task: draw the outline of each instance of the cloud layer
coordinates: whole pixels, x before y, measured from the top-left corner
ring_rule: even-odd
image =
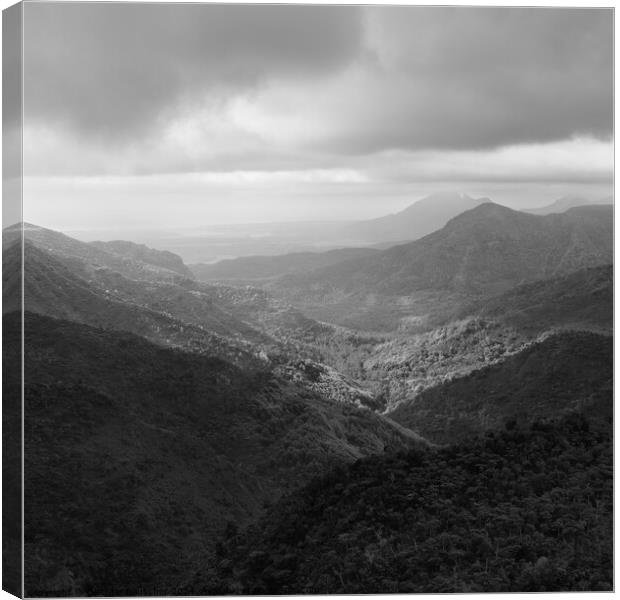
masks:
[[[321,142],[341,152],[368,152],[393,148],[458,148],[489,147],[520,142],[556,140],[575,135],[610,136],[612,120],[612,12],[603,10],[563,9],[395,7],[192,5],[101,3],[34,3],[25,5],[25,91],[27,120],[55,123],[92,137],[132,139],[149,133],[185,113],[206,107],[213,113],[224,112],[237,97],[245,98],[277,128],[279,112],[284,111],[281,126],[286,127],[287,119],[320,121]]]
[[[609,184],[613,171],[613,11],[600,9],[262,5],[37,2],[25,4],[25,81],[24,170],[29,177],[54,178],[91,177],[94,183],[109,178],[200,173],[210,181],[227,186],[280,185],[281,196],[291,187],[290,173],[298,184],[311,189],[319,177],[338,191],[344,173],[349,194],[360,194],[361,181],[378,197],[401,195],[402,184],[468,182],[549,182]],[[189,177],[186,189],[202,189]]]
[[[254,87],[267,78],[280,77],[303,78],[331,72],[358,56],[361,40],[361,17],[359,8],[350,7],[206,5],[202,4],[58,3],[27,3],[25,17],[25,83],[27,118],[57,121],[90,135],[130,137],[157,125],[160,118],[170,118],[182,103],[200,102],[207,93],[216,104],[241,90]]]

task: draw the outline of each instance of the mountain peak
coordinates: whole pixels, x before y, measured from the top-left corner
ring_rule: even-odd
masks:
[[[482,222],[488,220],[494,221],[518,218],[522,215],[517,211],[489,200],[478,205],[455,216],[448,222],[447,226],[461,223]]]
[[[582,196],[574,194],[568,195],[559,198],[550,204],[530,209],[523,210],[525,212],[541,215],[564,212],[568,209],[578,206],[591,205],[592,201]]]
[[[418,211],[422,209],[430,209],[434,208],[440,210],[459,208],[466,210],[478,204],[490,200],[487,198],[474,198],[462,192],[457,192],[445,191],[431,194],[415,202],[396,215],[402,215],[414,211]]]
[[[415,240],[441,228],[453,217],[476,206],[482,202],[489,202],[487,198],[476,199],[459,192],[438,192],[425,197],[413,203],[398,213],[366,221],[360,221],[353,226],[352,232],[360,238],[381,241],[394,241]]]
[[[58,234],[59,232],[34,224],[27,222],[21,222],[21,221],[13,224],[4,228],[3,227],[3,232],[10,232],[23,230],[28,231],[46,231]]]
[[[431,194],[425,197],[417,202],[434,201],[460,201],[471,200],[472,198],[466,194],[461,192],[447,191],[442,191]]]

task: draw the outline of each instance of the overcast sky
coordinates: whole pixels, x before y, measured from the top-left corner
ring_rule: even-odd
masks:
[[[203,224],[301,219],[363,218],[395,211],[433,191],[451,190],[486,196],[517,207],[540,205],[572,192],[592,197],[610,195],[613,170],[612,115],[613,11],[576,9],[206,5],[44,3],[25,3],[24,122],[25,220],[56,228],[193,227]]]

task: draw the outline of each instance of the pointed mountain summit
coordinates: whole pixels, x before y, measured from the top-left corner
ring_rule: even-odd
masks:
[[[483,297],[498,294],[527,281],[563,275],[579,269],[613,263],[613,228],[612,207],[597,205],[570,210],[565,213],[542,216],[532,215],[488,202],[452,218],[442,229],[413,242],[395,246],[375,255],[347,261],[301,275],[282,278],[278,284],[285,291],[291,290],[296,298],[314,298],[326,304],[333,297],[337,303],[353,296],[359,299],[373,294],[388,297],[417,295],[422,292],[444,295],[454,293]]]
[[[488,198],[480,198],[476,199],[461,193],[446,192],[433,194],[419,200],[398,213],[355,223],[349,226],[349,234],[379,241],[399,241],[414,240],[424,236],[444,226],[451,218],[480,204],[489,201]]]

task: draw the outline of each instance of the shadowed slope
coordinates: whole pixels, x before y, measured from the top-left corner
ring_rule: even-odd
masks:
[[[521,331],[528,332],[540,332],[555,328],[597,331],[611,333],[613,325],[613,265],[605,265],[577,271],[561,277],[535,281],[514,288],[502,294],[461,310],[461,316],[475,314],[485,318],[496,319]]]
[[[511,424],[509,429],[487,434],[484,438],[433,451],[413,451],[395,456],[371,457],[331,473],[279,502],[255,527],[224,542],[217,560],[189,589],[199,593],[234,594],[345,594],[595,591],[613,589],[613,451],[610,423],[593,424],[578,414],[553,422],[538,422],[523,428]]]
[[[54,592],[63,595],[137,594],[140,589],[171,595],[211,547],[215,533],[222,531],[228,521],[241,525],[260,512],[265,504],[331,466],[388,449],[402,449],[421,443],[418,437],[368,411],[335,404],[262,370],[249,373],[221,360],[159,347],[131,334],[98,330],[83,325],[26,313],[25,332],[26,488],[26,590],[31,595]],[[18,353],[5,356],[6,389],[19,387]],[[19,313],[4,316],[4,335],[10,339],[20,337]]]
[[[498,363],[421,392],[413,399],[404,401],[388,415],[396,421],[437,443],[450,443],[500,426],[509,419],[528,422],[536,418],[550,418],[575,410],[607,417],[612,415],[613,389],[613,343],[611,337],[588,333],[569,332],[551,336]]]
[[[122,289],[105,289],[76,275],[74,270],[67,267],[63,260],[26,242],[24,249],[25,264],[24,296],[25,310],[113,330],[131,332],[164,345],[182,347],[220,357],[252,368],[264,362],[258,357],[259,350],[252,348],[247,339],[265,341],[266,337],[207,301],[202,301],[186,291],[171,284],[159,283],[151,291],[144,283],[125,279],[120,274],[105,275],[113,284]],[[3,251],[3,283],[7,289],[16,288],[18,281],[20,248],[16,244]],[[166,311],[166,292],[170,285],[176,293],[170,300],[178,315]],[[187,307],[182,300],[200,306],[194,309],[199,316],[193,323],[187,316]],[[3,308],[4,312],[18,309],[9,302]],[[19,298],[15,293],[9,296]]]

